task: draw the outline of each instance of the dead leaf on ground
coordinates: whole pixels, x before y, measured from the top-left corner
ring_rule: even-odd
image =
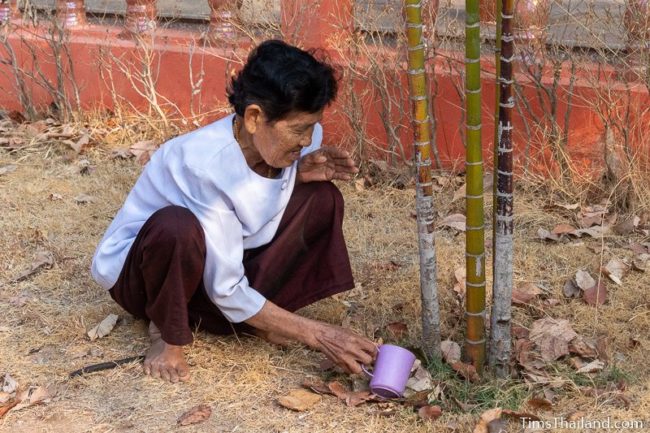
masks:
[[[6,165],[0,166],[0,176],[3,175],[13,172],[17,169],[17,166],[13,164],[8,164],[10,165]]]
[[[448,227],[455,229],[462,232],[466,231],[466,216],[462,214],[451,214],[446,217],[438,224],[439,226]]]
[[[69,146],[78,154],[88,145],[90,141],[90,137],[88,133],[85,133],[75,142],[68,141]]]
[[[595,286],[596,282],[587,271],[580,270],[576,272],[575,281],[577,285],[580,289],[584,291],[589,289]]]
[[[111,158],[114,159],[121,159],[125,160],[130,159],[130,158],[136,156],[127,149],[116,149],[111,152]]]
[[[534,299],[545,293],[541,288],[536,285],[532,283],[527,283],[512,289],[512,301],[513,305],[525,305],[530,303]]]
[[[441,349],[443,360],[448,363],[454,362],[456,361],[460,361],[461,357],[461,349],[458,343],[450,340],[446,340],[441,342]]]
[[[536,344],[544,361],[552,361],[569,354],[568,343],[578,335],[572,328],[569,321],[564,319],[557,319],[546,317],[535,321],[532,325],[530,335],[530,340]]]
[[[310,379],[312,378],[303,380],[302,386],[311,390],[319,394],[332,394],[329,388],[322,380],[318,379]]]
[[[13,410],[19,410],[23,408],[38,404],[44,404],[49,402],[53,396],[47,388],[43,386],[32,386],[20,392],[16,396],[16,400],[18,400],[19,404],[15,406]]]
[[[150,158],[157,149],[155,141],[151,140],[145,140],[134,143],[128,150],[136,157],[136,160],[139,164],[144,165],[148,162]]]
[[[645,272],[646,270],[646,261],[643,261],[639,259],[633,259],[632,264],[632,269],[639,272]]]
[[[0,404],[0,419],[2,419],[6,413],[7,413],[19,404],[19,400],[13,398],[2,404]]]
[[[514,337],[520,339],[528,338],[529,336],[529,331],[527,328],[520,326],[513,326],[511,331],[513,336]]]
[[[563,287],[563,293],[565,297],[570,298],[577,298],[581,296],[582,295],[582,291],[577,285],[574,278],[573,277],[568,279]]]
[[[119,317],[114,314],[110,314],[97,325],[87,332],[87,334],[91,341],[101,338],[109,334],[112,330],[116,324]]]
[[[323,358],[319,363],[318,367],[320,371],[327,371],[335,369],[337,366],[333,361],[328,358]]]
[[[608,278],[618,285],[622,285],[622,278],[629,268],[624,262],[617,258],[611,258],[608,262],[601,270]]]
[[[576,230],[573,234],[577,236],[577,237],[581,237],[585,234],[590,236],[594,238],[602,238],[606,234],[608,234],[611,230],[609,226],[593,226],[595,227],[580,229]]]
[[[543,228],[539,228],[537,234],[540,239],[544,241],[551,241],[558,242],[562,239],[561,238],[560,236],[549,231]]]
[[[405,323],[401,322],[393,322],[386,325],[386,328],[391,335],[396,339],[402,339],[408,332],[408,327]]]
[[[545,398],[531,398],[525,403],[532,408],[542,410],[551,410],[553,405],[551,401],[550,401]]]
[[[583,292],[583,300],[588,304],[593,306],[602,305],[607,301],[608,292],[604,281],[600,281],[591,288]]]
[[[415,372],[413,376],[408,379],[406,386],[409,389],[416,392],[419,392],[427,390],[431,390],[433,387],[431,374],[423,367],[420,365]]]
[[[502,410],[502,416],[506,416],[513,419],[520,420],[524,420],[539,421],[542,419],[536,415],[530,413],[524,412],[515,411],[507,409]]]
[[[12,393],[8,393],[3,391],[0,391],[0,404],[3,404],[7,402],[11,399],[12,399]]]
[[[74,197],[74,201],[78,204],[83,204],[92,203],[96,200],[95,199],[94,197],[87,194],[82,193]]]
[[[302,389],[295,389],[290,391],[287,395],[283,396],[278,399],[278,403],[285,408],[297,411],[305,411],[311,408],[321,400],[321,396],[312,392]]]
[[[418,408],[418,416],[422,419],[426,421],[434,421],[442,416],[442,410],[440,406],[434,405],[428,405]]]
[[[600,360],[595,360],[589,363],[588,363],[581,367],[577,370],[577,373],[590,373],[602,370],[605,366],[604,362]]]
[[[18,387],[18,383],[13,379],[9,373],[6,373],[3,378],[2,385],[2,391],[9,394],[15,392]]]
[[[24,271],[15,278],[14,277],[14,282],[20,281],[30,276],[38,271],[43,268],[48,268],[52,267],[54,263],[54,259],[53,255],[50,251],[42,250],[37,252],[31,265],[29,269]]]
[[[487,426],[489,433],[503,433],[507,431],[507,424],[506,420],[500,418],[490,421]]]
[[[558,236],[562,236],[562,235],[575,233],[576,229],[576,228],[568,224],[558,224],[553,228],[552,233]]]
[[[478,424],[474,427],[473,433],[489,433],[488,425],[495,420],[500,419],[502,412],[502,408],[495,408],[486,411],[481,414]]]
[[[452,369],[461,376],[471,382],[479,382],[480,378],[474,366],[469,364],[466,364],[460,361],[456,361],[449,364]]]
[[[345,400],[346,405],[350,407],[355,407],[363,403],[371,401],[376,401],[378,397],[369,391],[353,391],[348,394]]]
[[[457,267],[454,272],[456,282],[453,288],[454,292],[458,295],[461,300],[465,298],[466,287],[466,278],[465,280],[466,271],[465,267]]]
[[[637,242],[630,242],[630,243],[627,248],[633,251],[635,255],[645,254],[649,254],[650,252],[650,248]]]
[[[570,413],[566,416],[566,420],[570,422],[573,422],[578,421],[588,415],[584,412],[580,411],[575,411]]]
[[[578,336],[572,340],[569,345],[569,349],[570,353],[573,353],[585,358],[594,358],[598,357],[598,351],[595,343],[581,336]]]
[[[327,383],[327,385],[331,393],[341,400],[345,400],[349,392],[340,382],[336,381],[332,381]]]
[[[201,404],[192,408],[180,416],[177,421],[177,425],[184,426],[191,425],[201,423],[207,420],[212,415],[212,410],[209,406],[205,404]]]
[[[347,389],[344,385],[337,381],[331,381],[327,385],[332,394],[336,396],[339,399],[344,401],[347,406],[354,407],[362,403],[369,401],[374,401],[378,398],[369,391],[351,391]]]
[[[635,215],[619,223],[612,227],[613,232],[619,235],[623,236],[628,235],[634,232],[639,225],[640,221],[639,217]]]

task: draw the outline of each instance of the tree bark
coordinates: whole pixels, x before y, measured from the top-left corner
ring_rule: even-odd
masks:
[[[513,271],[513,191],[512,124],[511,119],[514,106],[512,65],[514,61],[514,50],[512,24],[514,11],[513,0],[503,0],[500,17],[502,21],[501,30],[501,45],[498,85],[499,102],[496,165],[496,180],[494,187],[495,221],[494,230],[493,289],[489,359],[490,366],[498,377],[507,378],[510,372],[511,336],[511,314]]]
[[[425,67],[425,49],[423,33],[421,0],[405,0],[408,47],[408,73],[411,103],[413,112],[414,146],[414,154],[417,168],[416,203],[420,265],[420,283],[422,306],[423,349],[427,356],[439,359],[441,355],[440,340],[440,323],[436,276],[436,258],[434,228],[434,211],[430,147],[431,134],[428,91]]]

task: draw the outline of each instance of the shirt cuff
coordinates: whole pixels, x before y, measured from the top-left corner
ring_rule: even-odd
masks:
[[[239,323],[247,320],[258,313],[266,302],[266,298],[257,291],[249,286],[241,286],[228,296],[220,297],[216,297],[210,296],[212,300],[226,318],[233,323]]]

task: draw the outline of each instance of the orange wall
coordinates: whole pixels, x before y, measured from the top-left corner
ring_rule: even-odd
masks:
[[[83,109],[115,109],[114,103],[145,111],[150,106],[141,93],[146,93],[146,86],[137,78],[145,65],[150,65],[158,103],[173,119],[194,114],[203,116],[203,121],[222,116],[226,107],[225,88],[228,76],[239,67],[249,48],[245,42],[231,49],[203,47],[195,38],[195,33],[159,29],[154,38],[144,45],[122,37],[116,27],[90,26],[70,34],[64,50],[60,47],[55,55],[46,29],[15,28],[8,40],[17,57],[16,65],[25,81],[34,106],[39,110],[47,108],[53,100],[52,93],[38,84],[47,81],[56,88],[58,57],[68,96],[73,94],[72,82],[76,81]],[[437,94],[434,105],[434,111],[438,126],[436,140],[441,158],[446,166],[460,167],[464,159],[462,109],[456,86],[463,86],[457,69],[450,72],[444,65],[438,64],[435,75]],[[594,109],[594,102],[602,92],[584,75],[575,84],[572,110],[570,120],[569,152],[584,169],[599,165],[602,156],[601,145],[603,126]],[[523,117],[514,115],[516,158],[522,159],[526,147],[530,148],[531,166],[547,169],[552,157],[534,120],[543,114],[534,86],[528,82],[523,93],[535,115],[524,115],[531,129],[530,135],[526,132]],[[368,157],[386,157],[385,153],[377,148],[386,148],[387,138],[379,115],[380,103],[376,90],[365,80],[356,80],[353,84],[356,94],[365,96],[363,108],[365,134],[375,147],[366,144]],[[643,114],[644,118],[634,120],[634,146],[643,155],[649,154],[650,99],[646,90],[638,86],[630,93],[632,117]],[[325,123],[327,142],[352,145],[352,136],[345,113],[350,106],[345,94],[346,85],[342,83],[337,102],[328,111]],[[494,77],[490,58],[483,61],[483,141],[486,161],[490,163],[493,134]],[[18,96],[14,65],[0,64],[0,107],[22,111]],[[563,75],[559,90],[558,118],[563,125],[569,78]],[[408,117],[401,117],[404,124],[400,137],[408,158],[411,154],[411,133],[408,127]],[[401,87],[405,96],[408,89],[405,74],[399,74],[389,85]],[[195,83],[202,77],[202,85],[193,93],[190,83],[190,64]],[[613,94],[625,101],[626,90],[618,84]],[[409,114],[408,100],[403,98],[400,102],[403,112]],[[0,57],[9,58],[6,48],[0,46]],[[332,55],[336,62],[344,63],[347,59]],[[397,105],[393,110],[393,119],[399,119]],[[612,89],[611,83],[603,82],[603,86]],[[521,83],[526,84],[525,76],[520,76]],[[364,59],[351,59],[362,63]]]

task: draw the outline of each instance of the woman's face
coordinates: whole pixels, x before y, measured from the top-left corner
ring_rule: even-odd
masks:
[[[301,149],[310,145],[315,124],[322,119],[323,111],[314,113],[292,112],[282,119],[269,123],[263,113],[256,124],[256,129],[252,136],[254,146],[264,161],[270,166],[276,168],[282,168],[287,167],[300,158]]]

